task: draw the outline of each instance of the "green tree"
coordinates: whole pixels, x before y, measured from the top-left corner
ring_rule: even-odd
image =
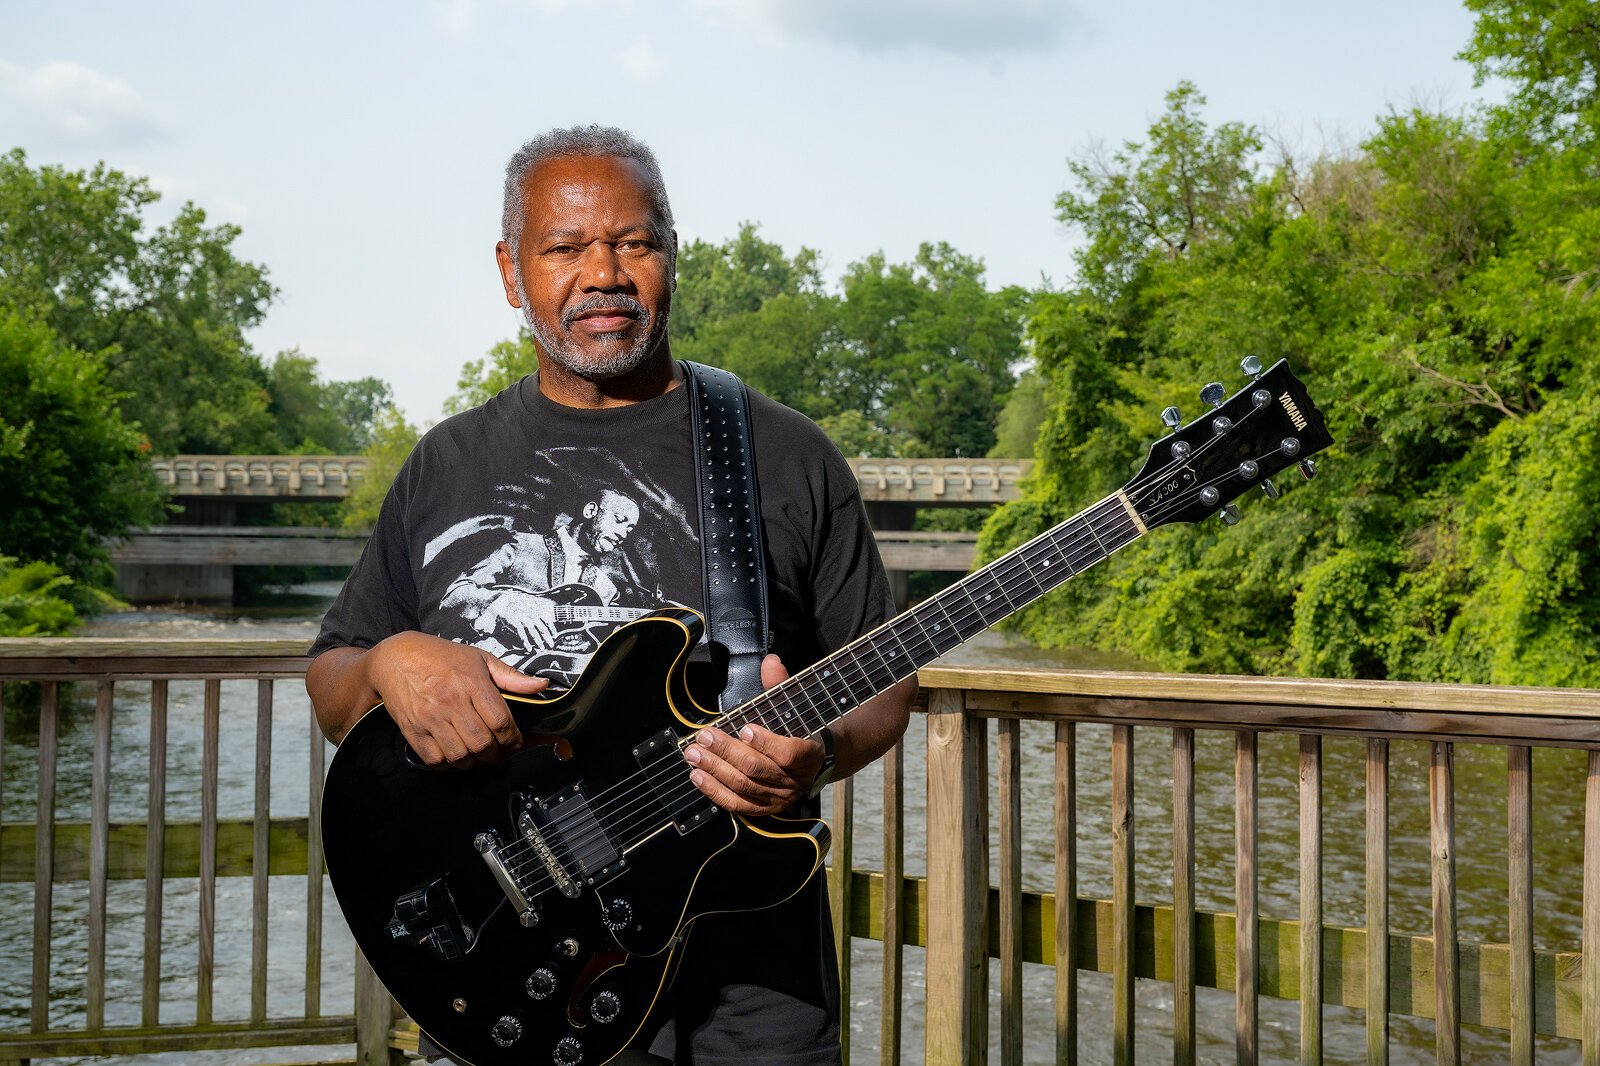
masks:
[[[378,416],[364,454],[371,461],[368,471],[354,486],[342,505],[340,520],[344,527],[354,529],[369,529],[375,524],[383,501],[406,458],[420,437],[420,430],[405,419],[398,409],[391,406],[382,410]]]
[[[69,577],[104,583],[109,573],[105,540],[156,520],[161,512],[161,493],[144,458],[144,441],[116,412],[116,395],[105,382],[105,369],[97,360],[64,344],[49,327],[0,308],[0,411],[0,513],[0,555],[52,564]]]
[[[43,322],[72,347],[100,360],[122,418],[140,428],[155,453],[264,453],[320,447],[357,448],[377,408],[389,400],[386,386],[372,378],[346,383],[321,382],[314,361],[292,351],[268,367],[251,349],[244,333],[261,322],[275,294],[264,266],[240,258],[235,249],[239,227],[210,224],[201,208],[185,203],[169,223],[150,228],[145,216],[160,197],[146,181],[100,164],[89,170],[31,165],[19,148],[0,156],[0,305]]]
[[[672,303],[672,333],[674,344],[691,345],[703,327],[756,311],[777,296],[822,292],[818,253],[804,246],[794,257],[788,257],[780,245],[758,237],[759,225],[744,221],[735,237],[719,245],[696,239],[680,249],[677,265],[677,284]]]
[[[1028,334],[1046,386],[1047,416],[1038,440],[1039,472],[1023,501],[1001,509],[984,529],[984,550],[993,555],[1126,481],[1157,428],[1154,412],[1171,402],[1193,411],[1193,389],[1248,354],[1288,357],[1322,403],[1337,441],[1316,484],[1272,504],[1245,502],[1245,525],[1229,532],[1214,524],[1159,535],[1080,578],[1023,617],[1020,627],[1038,642],[1119,647],[1171,668],[1539,684],[1600,684],[1600,594],[1593,571],[1600,504],[1583,474],[1595,461],[1594,415],[1600,412],[1600,303],[1593,298],[1600,218],[1594,151],[1582,137],[1528,151],[1502,120],[1418,112],[1385,116],[1358,152],[1256,170],[1250,130],[1200,123],[1194,91],[1181,86],[1145,144],[1129,146],[1110,168],[1076,170],[1079,188],[1062,196],[1063,217],[1086,230],[1078,289],[1037,299]],[[1169,194],[1183,174],[1210,174],[1191,197]],[[1170,225],[1144,224],[1164,217],[1186,222],[1179,240]],[[1194,201],[1196,226],[1170,208]]]
[[[531,334],[525,327],[514,339],[498,342],[490,348],[485,358],[466,362],[458,376],[457,391],[444,402],[445,414],[454,414],[482,404],[537,368],[537,347]]]
[[[345,454],[360,452],[371,443],[377,418],[393,405],[392,388],[380,379],[369,377],[351,381],[325,381],[319,374],[317,361],[293,349],[279,354],[268,367],[267,382],[269,405],[279,449],[304,454],[326,453]]]

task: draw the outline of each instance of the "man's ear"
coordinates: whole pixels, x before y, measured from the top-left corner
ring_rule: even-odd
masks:
[[[596,502],[591,501],[586,503],[582,511],[582,516],[587,520],[591,520],[598,514],[598,506]]]
[[[520,309],[523,305],[516,276],[516,265],[507,243],[503,240],[496,243],[495,254],[498,268],[502,279],[505,296],[511,307]]]
[[[671,276],[669,280],[670,287],[669,292],[675,293],[677,285],[677,270],[679,247],[678,235],[674,228],[670,233],[672,249],[672,262],[673,268]]]

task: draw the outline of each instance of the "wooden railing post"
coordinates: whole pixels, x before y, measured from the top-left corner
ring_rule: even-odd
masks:
[[[932,1063],[978,1063],[987,1059],[987,949],[988,847],[986,725],[983,719],[965,714],[963,690],[935,690],[930,697],[927,731],[928,939],[927,947],[925,1061]]]
[[[355,953],[355,993],[356,1061],[359,1066],[401,1066],[406,1060],[402,1053],[390,1047],[390,1034],[396,1018],[396,1007],[394,1001],[374,972],[358,947]]]

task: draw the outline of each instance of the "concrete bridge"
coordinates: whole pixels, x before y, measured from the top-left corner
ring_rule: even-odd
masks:
[[[371,465],[366,457],[358,455],[181,455],[153,461],[154,472],[170,494],[179,499],[332,501],[344,498]],[[867,502],[908,503],[917,506],[985,506],[1018,498],[1017,484],[1031,469],[1033,460],[942,458],[912,459],[860,458],[849,460]]]
[[[234,567],[270,565],[353,565],[368,533],[324,528],[237,525],[239,508],[275,502],[336,502],[346,497],[371,465],[360,455],[181,455],[153,461],[157,478],[186,507],[177,524],[140,531],[112,550],[121,593],[135,603],[174,600],[231,601]],[[964,572],[972,568],[976,535],[963,533],[920,533],[910,530],[920,507],[988,507],[1019,497],[1018,483],[1030,472],[1033,460],[941,458],[909,459],[858,458],[850,460],[899,600],[905,602],[905,575],[912,571]]]

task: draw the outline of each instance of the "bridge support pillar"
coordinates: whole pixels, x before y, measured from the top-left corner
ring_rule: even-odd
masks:
[[[173,563],[117,563],[117,594],[134,604],[170,603],[175,601],[212,604],[232,604],[234,596],[234,566],[228,563],[179,564]],[[171,516],[167,526],[230,527],[236,523],[238,508],[236,501],[201,497],[184,499],[181,510]]]
[[[874,530],[910,530],[914,528],[917,507],[915,503],[896,501],[864,501],[869,523]],[[908,572],[903,570],[888,570],[888,576],[897,611],[905,611],[909,605]]]

